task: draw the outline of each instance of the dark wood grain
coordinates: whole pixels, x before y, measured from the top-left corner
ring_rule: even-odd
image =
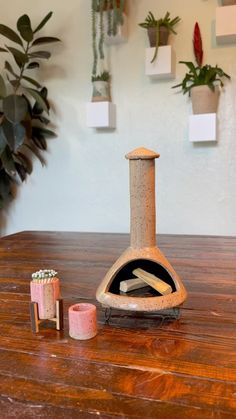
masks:
[[[158,244],[183,280],[188,292],[188,298],[181,308],[181,315],[178,320],[168,319],[164,321],[151,315],[114,311],[109,323],[105,324],[104,311],[95,298],[96,288],[108,269],[129,243],[128,235],[88,233],[38,232],[24,232],[1,238],[0,243],[0,414],[0,418],[80,418],[101,417],[105,419],[114,417],[133,418],[195,418],[199,419],[236,417],[236,238],[229,237],[181,236],[158,236]],[[36,335],[31,331],[29,303],[29,287],[31,273],[41,268],[55,268],[59,273],[64,304],[65,326],[60,332],[47,323]],[[68,306],[81,301],[96,303],[98,316],[98,335],[90,341],[75,341],[68,336]]]

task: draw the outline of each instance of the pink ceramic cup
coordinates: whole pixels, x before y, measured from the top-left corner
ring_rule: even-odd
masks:
[[[79,303],[69,307],[69,335],[73,338],[79,340],[84,340],[92,338],[97,334],[96,306],[92,304],[88,303]]]

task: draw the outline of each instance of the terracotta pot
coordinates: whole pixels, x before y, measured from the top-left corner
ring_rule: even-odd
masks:
[[[193,114],[216,113],[217,111],[220,93],[219,85],[215,87],[214,91],[213,91],[206,85],[202,85],[200,86],[195,86],[191,88],[191,92],[190,93],[192,101],[192,104]]]
[[[86,340],[94,337],[97,333],[96,307],[95,305],[88,303],[81,303],[79,304],[75,304],[69,307],[69,313],[68,311],[69,319],[69,334],[72,338],[80,340]]]
[[[56,300],[60,298],[60,282],[58,278],[53,278],[51,282],[46,283],[30,281],[30,285],[31,297],[31,301],[38,303],[39,319],[50,319],[55,317],[56,313]]]
[[[109,82],[105,81],[94,81],[93,83],[93,87],[92,102],[111,101],[110,92],[110,87]]]
[[[236,0],[222,0],[222,5],[225,6],[236,5]]]
[[[164,26],[160,26],[159,29],[159,35],[158,46],[163,46],[168,44],[169,32],[168,28],[167,28]],[[150,47],[156,47],[157,33],[157,28],[153,27],[155,28],[148,28],[148,34],[150,45]]]

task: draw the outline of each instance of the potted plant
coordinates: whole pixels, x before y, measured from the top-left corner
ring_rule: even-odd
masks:
[[[163,18],[156,19],[150,10],[144,22],[138,23],[140,27],[147,29],[150,45],[151,47],[155,47],[155,52],[153,58],[151,62],[153,62],[156,58],[158,50],[158,46],[163,46],[168,44],[169,33],[177,34],[173,27],[182,19],[178,16],[172,19],[170,18],[170,14],[168,11]]]
[[[25,180],[26,176],[32,172],[32,166],[30,152],[38,157],[43,164],[44,162],[40,152],[47,149],[47,145],[46,138],[54,136],[54,132],[47,128],[49,121],[48,117],[50,106],[47,96],[47,89],[31,76],[32,72],[40,67],[40,60],[50,59],[51,53],[42,49],[42,45],[51,43],[58,42],[58,38],[45,36],[41,37],[37,34],[45,25],[52,16],[52,12],[49,12],[44,18],[33,30],[30,19],[26,14],[21,16],[17,21],[17,32],[5,25],[0,24],[0,35],[15,43],[16,47],[11,46],[7,43],[4,48],[0,48],[0,52],[11,55],[12,62],[6,57],[4,68],[4,74],[0,76],[0,97],[1,101],[0,118],[0,207],[3,207],[12,193],[12,189],[15,184]]]
[[[98,59],[103,60],[105,59],[104,48],[105,28],[106,26],[106,34],[109,36],[114,36],[117,34],[117,30],[118,26],[123,24],[123,14],[125,2],[124,0],[91,0],[92,18],[92,37],[93,59],[93,63],[92,74],[94,77],[97,73],[97,69]]]
[[[93,102],[111,101],[110,92],[110,84],[109,86],[110,78],[110,74],[109,72],[105,70],[99,74],[92,77],[93,88],[92,101]]]
[[[46,269],[44,270],[40,270],[32,274],[32,280],[30,283],[31,301],[38,303],[38,311],[39,319],[51,319],[55,317],[56,313],[56,302],[60,297],[60,281],[56,276],[57,272],[53,270]]]
[[[195,114],[212,113],[216,113],[218,105],[220,92],[220,87],[223,87],[223,83],[222,79],[225,78],[230,79],[230,76],[224,72],[218,65],[212,66],[208,64],[202,66],[203,52],[200,31],[198,24],[196,22],[194,32],[194,52],[197,63],[196,66],[193,62],[185,61],[179,61],[187,66],[188,70],[181,83],[177,84],[173,88],[181,87],[183,94],[187,93],[191,96],[193,113]]]

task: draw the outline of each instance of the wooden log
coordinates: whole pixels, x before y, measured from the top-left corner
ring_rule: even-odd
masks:
[[[172,289],[170,285],[163,281],[159,278],[152,274],[140,268],[136,268],[138,269],[133,270],[133,274],[137,276],[140,279],[144,281],[153,288],[163,295],[167,295],[172,293]]]
[[[139,278],[134,278],[132,279],[131,279],[120,282],[120,291],[125,292],[125,293],[128,292],[148,286],[146,285],[148,284],[141,279]]]

